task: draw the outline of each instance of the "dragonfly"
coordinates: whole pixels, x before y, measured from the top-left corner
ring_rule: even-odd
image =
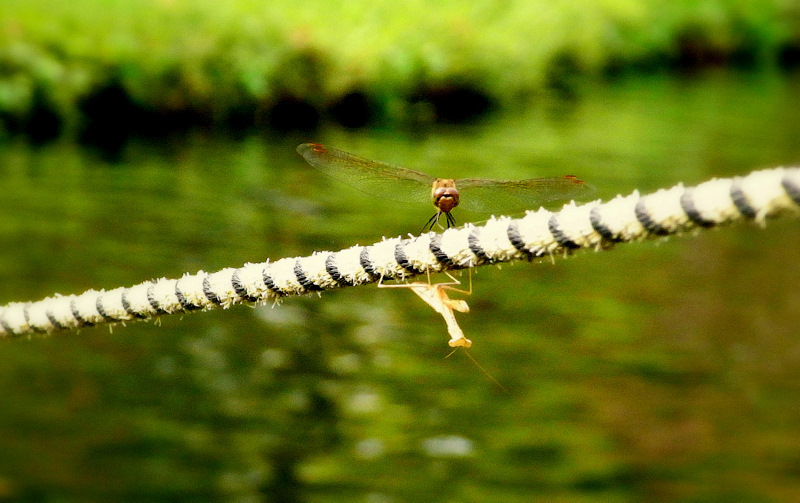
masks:
[[[501,208],[507,211],[521,211],[548,202],[580,197],[592,191],[584,181],[573,175],[548,178],[536,178],[520,180],[500,180],[477,178],[454,179],[450,178],[440,178],[410,169],[363,158],[347,152],[315,143],[306,143],[298,146],[297,151],[314,168],[328,176],[376,197],[402,202],[432,202],[436,211],[422,229],[432,230],[435,225],[442,227],[440,220],[443,216],[447,228],[457,225],[451,210],[460,205],[466,209],[488,214]]]

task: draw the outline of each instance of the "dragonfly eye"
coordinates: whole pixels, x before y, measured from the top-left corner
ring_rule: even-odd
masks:
[[[433,204],[443,212],[447,213],[457,206],[459,203],[459,194],[455,187],[438,187],[433,192]]]

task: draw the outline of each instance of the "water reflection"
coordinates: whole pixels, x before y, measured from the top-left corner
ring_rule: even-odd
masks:
[[[393,501],[562,499],[673,500],[747,497],[780,500],[800,489],[795,476],[799,413],[786,405],[796,399],[800,310],[791,285],[799,284],[797,222],[788,220],[759,229],[743,226],[663,243],[646,243],[544,264],[522,264],[480,270],[475,277],[469,315],[458,318],[463,330],[481,341],[473,353],[509,393],[504,395],[459,353],[446,360],[440,318],[408,294],[365,287],[286,301],[286,306],[234,309],[134,325],[4,343],[0,380],[4,393],[0,415],[0,489],[17,498],[62,498],[79,486],[102,499],[123,494],[153,499],[224,499],[343,500],[385,498]],[[196,137],[168,148],[133,142],[118,163],[105,162],[68,143],[34,147],[8,141],[0,146],[0,241],[0,302],[134,284],[146,279],[338,248],[400,234],[416,226],[417,216],[329,188],[329,182],[310,176],[293,150],[305,138],[225,140]],[[392,158],[406,165],[452,168],[452,174],[514,179],[578,172],[595,182],[602,196],[735,174],[800,160],[799,82],[770,75],[726,75],[695,81],[635,80],[596,90],[574,106],[569,121],[554,121],[537,107],[526,116],[500,117],[484,125],[404,142],[394,133],[323,132],[320,139],[372,158]]]

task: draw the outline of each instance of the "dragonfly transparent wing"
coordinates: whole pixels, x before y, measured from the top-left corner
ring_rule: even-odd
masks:
[[[541,205],[550,202],[585,198],[594,191],[589,185],[573,176],[542,178],[509,181],[470,178],[466,179],[457,179],[455,183],[460,195],[460,202],[459,207],[469,210],[488,213],[505,211],[510,212],[522,211],[528,209],[535,210]]]
[[[343,151],[318,144],[307,143],[299,146],[297,150],[311,166],[328,176],[369,194],[391,200],[406,202],[431,202],[431,187],[435,177],[413,170],[362,158]]]

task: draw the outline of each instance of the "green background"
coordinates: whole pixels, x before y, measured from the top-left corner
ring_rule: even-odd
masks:
[[[800,493],[800,366],[797,222],[788,218],[760,227],[750,224],[546,261],[482,268],[474,274],[470,313],[456,315],[478,361],[504,388],[500,389],[460,351],[449,357],[445,322],[410,292],[363,287],[286,300],[281,306],[243,307],[47,336],[3,340],[0,346],[0,499],[10,501],[754,501],[788,501]],[[419,230],[433,208],[380,200],[318,175],[294,153],[297,143],[318,141],[371,158],[436,174],[510,179],[575,174],[592,183],[601,199],[798,162],[800,152],[800,75],[780,63],[793,45],[791,2],[603,2],[579,11],[572,3],[510,3],[492,10],[477,3],[438,10],[425,5],[342,2],[317,6],[247,3],[85,2],[87,8],[43,7],[35,2],[3,2],[4,56],[21,40],[59,61],[110,61],[132,106],[103,124],[126,133],[110,144],[83,141],[83,127],[99,119],[78,106],[94,88],[53,99],[58,132],[42,140],[43,115],[29,114],[18,97],[19,115],[6,115],[0,149],[0,303],[137,284],[146,280],[349,247]],[[296,98],[320,114],[317,129],[273,129],[255,120],[235,129],[210,101],[195,101],[188,121],[176,124],[170,93],[180,91],[182,78],[160,83],[158,60],[165,53],[180,61],[193,55],[182,43],[246,49],[258,81],[291,77],[293,69],[268,74],[253,56],[264,33],[293,33],[275,46],[312,45],[328,62],[319,86]],[[436,61],[438,47],[451,56],[464,53],[463,73],[494,86],[471,85],[494,103],[490,113],[458,125],[439,119],[436,99],[396,90],[432,88],[419,71],[409,81],[373,70],[391,66],[390,52],[421,54]],[[673,42],[713,32],[676,23],[680,11],[727,26],[732,39],[772,42],[745,44],[755,56],[742,59],[740,50],[695,52],[705,57],[686,60],[677,42],[672,53],[647,44],[657,31]],[[328,104],[353,80],[375,84],[358,88],[377,105],[369,127],[346,128],[328,115]],[[531,55],[514,59],[510,54],[567,44],[564,37],[587,39],[572,51],[590,62],[542,80]],[[612,25],[636,11],[642,24],[630,24],[622,56],[607,57],[608,39],[573,23],[592,14]],[[421,28],[459,26],[466,45],[457,45],[448,31]],[[26,81],[25,72],[5,66],[4,81]],[[210,80],[207,96],[226,96],[225,87]],[[151,72],[137,92],[138,67]],[[459,221],[485,219],[461,211]]]

